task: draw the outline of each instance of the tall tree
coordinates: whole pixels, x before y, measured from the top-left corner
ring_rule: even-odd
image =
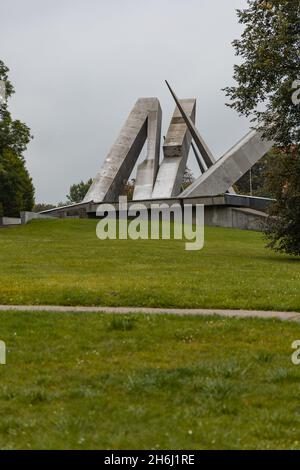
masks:
[[[5,149],[0,156],[0,199],[3,210],[3,215],[13,217],[19,217],[21,211],[31,211],[34,205],[34,190],[31,179],[22,159],[11,150],[9,149]]]
[[[0,80],[3,84],[4,82],[5,98],[0,100],[0,155],[4,149],[10,149],[17,155],[21,157],[32,137],[30,133],[29,127],[25,124],[18,120],[13,120],[8,109],[8,100],[15,92],[13,86],[8,77],[9,70],[2,60],[0,60]]]
[[[267,182],[267,187],[272,194],[276,198],[276,202],[272,204],[269,211],[270,215],[268,223],[266,227],[265,232],[269,241],[268,246],[276,251],[282,251],[294,255],[300,255],[300,159],[295,148],[294,151],[277,150],[276,165],[272,167],[272,171],[269,171]]]
[[[244,115],[251,116],[253,123],[259,127],[267,138],[274,139],[278,145],[288,146],[292,144],[299,144],[300,140],[299,117],[299,106],[293,102],[292,97],[295,92],[293,84],[300,78],[300,61],[299,57],[300,45],[300,0],[248,0],[248,9],[237,11],[239,22],[246,27],[240,39],[233,42],[236,54],[244,60],[241,64],[234,67],[234,78],[237,83],[236,86],[224,88],[231,101],[228,105]]]
[[[274,173],[268,173],[268,186],[270,194],[275,194],[278,202],[270,206],[270,214],[265,231],[270,247],[287,253],[300,255],[300,210],[291,210],[300,202],[297,183],[300,179],[299,151],[300,141],[300,112],[298,95],[300,86],[300,4],[299,0],[248,0],[248,8],[237,11],[239,22],[245,27],[240,39],[233,42],[236,54],[242,58],[242,64],[235,65],[234,72],[235,86],[225,88],[226,94],[230,99],[229,106],[237,110],[239,114],[251,117],[254,126],[261,130],[265,138],[274,140],[281,158],[277,165],[272,166]]]
[[[2,213],[7,216],[18,216],[21,210],[31,210],[34,203],[34,188],[25,164],[23,153],[26,149],[32,137],[29,129],[27,125],[18,120],[13,120],[8,109],[7,100],[14,94],[14,89],[8,77],[9,70],[1,59],[0,62],[0,79],[2,92],[0,102],[0,203]],[[2,95],[5,90],[5,96]]]

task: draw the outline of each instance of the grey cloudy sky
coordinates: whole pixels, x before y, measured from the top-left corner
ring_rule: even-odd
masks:
[[[41,202],[56,202],[65,200],[70,184],[94,176],[106,156],[131,108],[138,97],[158,96],[163,112],[163,131],[165,133],[175,105],[163,81],[168,78],[180,98],[197,97],[197,126],[216,156],[220,156],[248,130],[249,123],[225,106],[226,98],[221,88],[232,83],[233,64],[237,61],[231,44],[232,40],[240,36],[242,30],[236,19],[235,8],[245,8],[247,0],[12,0],[0,0],[0,57],[10,69],[10,77],[16,88],[16,94],[10,102],[13,117],[23,120],[31,127],[34,138],[26,154],[26,160],[36,188],[36,201]],[[191,157],[189,164],[196,174],[196,166]]]

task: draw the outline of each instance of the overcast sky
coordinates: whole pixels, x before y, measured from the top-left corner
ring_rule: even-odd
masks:
[[[233,65],[237,62],[231,42],[240,36],[242,30],[237,21],[235,9],[247,6],[245,0],[0,0],[0,57],[10,69],[10,77],[17,91],[9,103],[13,117],[22,120],[30,126],[34,137],[26,153],[27,164],[35,185],[37,202],[52,202],[65,201],[70,184],[95,176],[137,98],[155,96],[159,98],[163,112],[163,134],[166,131],[175,106],[164,82],[167,78],[180,98],[197,98],[197,126],[216,157],[220,156],[248,131],[249,123],[225,106],[226,98],[220,88],[232,84]],[[196,166],[190,154],[189,166],[196,172]]]

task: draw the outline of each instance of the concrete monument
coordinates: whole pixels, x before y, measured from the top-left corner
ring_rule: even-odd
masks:
[[[171,205],[175,201],[191,204],[204,203],[207,223],[211,225],[234,226],[253,229],[259,228],[255,220],[266,217],[264,211],[270,200],[263,198],[255,198],[235,194],[232,187],[252,166],[269,151],[273,143],[263,139],[259,132],[252,130],[220,158],[215,158],[195,125],[196,107],[196,99],[178,99],[168,82],[166,82],[176,105],[172,119],[163,144],[163,158],[160,163],[161,132],[162,112],[158,98],[142,98],[138,99],[127,119],[116,141],[109,152],[82,203],[42,212],[61,217],[76,215],[82,217],[95,217],[97,205],[103,202],[116,203],[137,162],[147,139],[147,148],[145,160],[137,166],[136,179],[133,197],[133,201],[166,202]],[[182,191],[182,181],[191,147],[201,174],[188,188]]]

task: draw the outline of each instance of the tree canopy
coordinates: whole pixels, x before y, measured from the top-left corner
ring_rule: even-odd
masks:
[[[89,189],[93,181],[91,178],[87,181],[86,182],[82,181],[78,182],[80,183],[74,184],[72,185],[69,190],[69,194],[66,196],[69,203],[79,203],[83,200]]]
[[[34,204],[34,190],[31,179],[22,159],[11,150],[6,148],[0,155],[0,199],[2,207],[3,215],[14,217],[19,217],[21,211],[31,211]]]
[[[234,79],[238,83],[234,86],[225,88],[226,93],[230,100],[229,106],[235,109],[242,115],[251,116],[252,122],[262,130],[265,137],[275,140],[278,145],[285,146],[292,144],[299,144],[300,140],[299,119],[299,107],[292,98],[295,91],[294,84],[300,77],[300,4],[299,0],[248,0],[248,8],[237,11],[239,22],[245,27],[240,39],[234,40],[233,45],[237,55],[241,57],[242,63],[234,66]]]
[[[4,149],[10,149],[17,155],[21,157],[32,137],[30,133],[29,127],[25,124],[18,120],[13,120],[8,109],[8,100],[15,92],[13,87],[8,77],[9,68],[0,59],[0,80],[4,83],[6,98],[5,100],[0,100],[0,155]]]
[[[268,171],[267,186],[277,201],[271,205],[269,211],[270,216],[265,231],[268,241],[268,246],[277,251],[282,251],[294,255],[300,255],[300,162],[300,158],[295,149],[289,152],[281,150],[277,150],[276,165],[272,167],[272,171]]]
[[[268,167],[263,169],[263,163],[260,164],[261,172],[258,165],[254,170],[259,182],[264,173],[265,190],[276,198],[276,202],[270,205],[268,221],[264,230],[271,248],[295,255],[300,255],[300,157],[299,153],[300,135],[300,102],[297,98],[299,91],[294,88],[300,85],[300,0],[248,0],[248,8],[237,11],[239,22],[245,26],[241,38],[233,42],[236,54],[242,58],[242,63],[235,66],[234,71],[235,86],[225,88],[227,96],[232,100],[227,104],[244,116],[250,116],[254,126],[261,130],[264,138],[271,139],[275,142],[275,158],[268,161]],[[238,183],[244,184],[245,180]]]
[[[13,120],[8,109],[7,100],[14,94],[14,89],[8,77],[9,68],[0,59],[0,79],[4,86],[6,97],[0,100],[0,202],[2,215],[15,217],[19,216],[20,211],[25,210],[31,210],[34,203],[34,188],[25,164],[23,153],[26,149],[28,144],[32,138],[29,127],[25,124],[18,120]]]

